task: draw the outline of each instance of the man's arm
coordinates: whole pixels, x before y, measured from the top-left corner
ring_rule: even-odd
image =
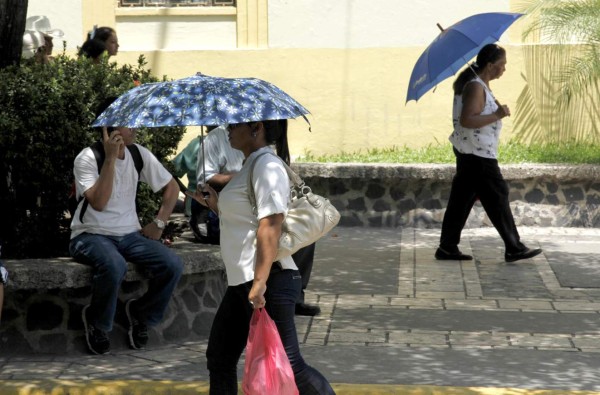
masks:
[[[227,184],[236,173],[232,173],[226,174],[216,173],[218,174],[213,175],[207,182],[210,186],[218,192],[220,192]]]
[[[224,129],[220,128],[210,132],[201,143],[198,153],[198,159],[197,184],[202,186],[205,182],[218,192],[222,190],[241,167],[241,162],[238,168],[232,168],[231,164],[228,165],[229,152],[234,150],[229,144],[227,133]],[[225,167],[234,171],[224,171]]]
[[[163,221],[166,224],[176,204],[179,194],[179,187],[176,181],[172,177],[163,190],[162,202],[156,218]],[[160,239],[163,229],[160,229],[155,222],[151,222],[144,227],[141,231],[143,235],[151,239],[156,240]]]

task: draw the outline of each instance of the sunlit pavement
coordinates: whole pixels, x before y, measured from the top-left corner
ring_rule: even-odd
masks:
[[[319,304],[323,312],[317,317],[296,317],[304,358],[332,382],[338,394],[505,394],[509,395],[600,394],[600,230],[593,229],[520,227],[521,238],[530,248],[541,247],[545,253],[532,259],[510,264],[503,261],[503,244],[493,228],[465,229],[460,250],[475,257],[474,261],[436,261],[433,256],[439,237],[439,229],[391,229],[339,228],[319,242],[306,301]],[[206,341],[151,346],[143,351],[115,350],[108,356],[75,355],[0,355],[0,394],[207,394]]]

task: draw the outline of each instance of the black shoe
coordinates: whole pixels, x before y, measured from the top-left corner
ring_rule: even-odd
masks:
[[[110,350],[110,342],[108,336],[106,332],[99,329],[89,322],[87,315],[87,312],[90,305],[86,305],[82,311],[82,317],[88,349],[94,354],[100,355],[108,353]]]
[[[525,248],[524,250],[514,253],[505,253],[505,261],[508,262],[514,262],[519,260],[531,258],[536,256],[542,253],[542,249],[533,249]]]
[[[129,324],[128,334],[130,346],[133,349],[144,349],[148,341],[148,334],[147,325],[136,317],[135,309],[132,306],[132,302],[136,299],[131,299],[127,301],[125,308]]]
[[[440,247],[436,250],[435,254],[435,258],[438,260],[471,260],[474,258],[470,255],[464,254],[457,249],[456,252],[448,252]]]
[[[319,306],[306,304],[304,303],[297,303],[295,306],[295,313],[296,315],[305,316],[315,316],[319,314],[320,314],[321,310]]]

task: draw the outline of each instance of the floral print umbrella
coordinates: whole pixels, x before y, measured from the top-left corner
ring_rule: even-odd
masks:
[[[218,125],[267,120],[295,118],[301,116],[308,122],[305,115],[309,113],[302,105],[273,84],[256,78],[226,78],[207,76],[199,73],[194,76],[171,81],[145,84],[134,88],[122,95],[105,110],[93,123],[93,127],[104,126],[137,128],[146,127]]]

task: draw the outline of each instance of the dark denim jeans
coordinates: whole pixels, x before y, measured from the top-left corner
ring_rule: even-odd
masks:
[[[160,242],[146,238],[139,231],[122,236],[109,236],[86,233],[81,234],[70,241],[70,253],[77,262],[93,267],[92,294],[90,309],[91,324],[104,331],[111,331],[116,310],[119,289],[127,271],[127,260],[142,267],[142,271],[150,278],[147,292],[136,301],[136,309],[149,326],[156,325],[162,319],[174,289],[179,281],[183,267],[181,259],[172,251]]]
[[[207,362],[210,375],[210,395],[234,395],[238,394],[237,365],[240,357],[245,348],[249,332],[249,325],[253,310],[248,301],[248,295],[253,282],[228,287],[215,317],[211,330],[207,352]],[[267,281],[266,302],[266,309],[270,316],[274,320],[294,373],[296,384],[301,395],[324,395],[335,394],[328,382],[318,371],[306,364],[301,355],[294,321],[295,307],[301,288],[301,279],[298,271],[292,270],[283,270],[275,263]]]

